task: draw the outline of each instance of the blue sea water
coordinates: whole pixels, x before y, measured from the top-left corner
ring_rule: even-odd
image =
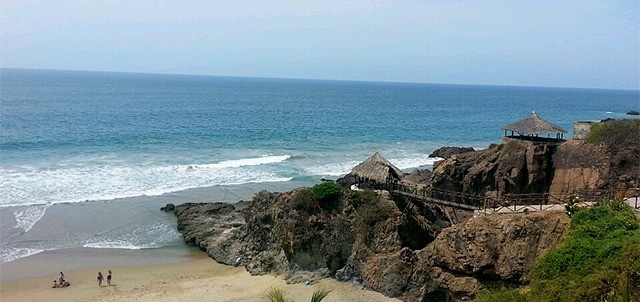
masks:
[[[44,250],[82,246],[90,247],[152,248],[175,243],[180,240],[170,217],[158,222],[155,215],[142,210],[149,204],[161,204],[171,195],[176,203],[193,200],[229,201],[235,197],[244,197],[261,188],[274,189],[313,184],[323,177],[336,178],[377,151],[401,168],[428,167],[434,162],[427,155],[438,147],[451,145],[483,148],[502,139],[502,126],[525,117],[533,111],[570,131],[575,121],[625,117],[627,110],[640,111],[640,91],[632,91],[529,87],[512,87],[246,78],[64,71],[0,69],[0,214],[1,222],[0,263]],[[76,227],[101,218],[106,211],[110,217],[105,223],[113,226],[106,232],[100,228],[83,233],[75,231]],[[53,225],[66,235],[65,240],[46,240]],[[134,225],[119,211],[123,208],[140,222]],[[60,225],[59,220],[76,222],[75,227]],[[64,216],[61,211],[65,206],[74,208]]]

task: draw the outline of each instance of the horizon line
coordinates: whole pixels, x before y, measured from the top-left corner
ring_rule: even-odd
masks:
[[[525,85],[493,84],[461,83],[442,83],[430,82],[408,81],[394,81],[372,80],[346,79],[314,78],[273,77],[263,76],[224,75],[189,73],[173,73],[153,72],[131,71],[116,71],[94,70],[68,69],[27,68],[5,67],[0,67],[0,69],[13,70],[51,71],[74,72],[109,73],[131,74],[148,75],[181,76],[215,77],[222,78],[233,78],[285,80],[317,81],[336,82],[380,83],[393,84],[412,84],[435,85],[466,86],[508,87],[535,88],[575,89],[594,90],[632,91],[636,92],[640,92],[640,87],[636,89],[624,88],[581,87],[559,86]]]

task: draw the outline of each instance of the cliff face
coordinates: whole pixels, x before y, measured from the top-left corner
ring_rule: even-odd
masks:
[[[569,218],[565,214],[554,212],[540,212],[531,214],[497,215],[471,219],[464,223],[443,229],[436,239],[425,248],[420,250],[403,249],[388,253],[378,254],[364,260],[360,266],[364,280],[370,287],[392,297],[398,297],[406,301],[460,301],[473,298],[486,284],[501,281],[517,285],[528,280],[527,274],[533,263],[538,257],[557,243],[568,228]]]
[[[298,189],[287,193],[259,192],[244,210],[237,210],[227,204],[185,204],[176,206],[179,228],[187,242],[198,246],[219,262],[231,265],[243,265],[252,274],[276,273],[285,275],[292,281],[300,281],[300,275],[307,279],[331,276],[343,281],[358,283],[391,297],[397,297],[407,301],[459,301],[473,297],[488,282],[499,280],[512,283],[523,282],[534,259],[556,242],[566,229],[568,218],[560,213],[534,213],[527,215],[491,216],[471,219],[464,223],[452,226],[446,213],[439,208],[410,206],[402,199],[395,200],[369,192],[343,191],[341,198],[332,202],[317,202],[307,189]]]
[[[533,144],[529,142],[511,140],[502,145],[494,146],[489,149],[455,155],[439,164],[432,174],[430,185],[448,190],[483,195],[494,196],[509,193],[551,193],[561,195],[582,189],[602,189],[610,187],[614,180],[609,172],[612,165],[611,155],[606,152],[604,148],[581,141],[568,141],[559,145],[543,144]]]
[[[549,190],[551,192],[557,192],[563,194],[570,193],[585,188],[601,188],[609,185],[610,175],[610,163],[609,156],[602,147],[586,143],[582,141],[575,140],[569,141],[559,146],[553,156],[553,167],[555,171]]]

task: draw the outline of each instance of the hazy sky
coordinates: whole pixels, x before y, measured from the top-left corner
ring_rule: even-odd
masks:
[[[72,0],[2,0],[0,6],[0,67],[143,72],[242,76],[447,83],[640,89],[640,1],[351,1],[347,0],[301,1],[236,0],[230,1],[199,1],[131,0],[122,1]]]

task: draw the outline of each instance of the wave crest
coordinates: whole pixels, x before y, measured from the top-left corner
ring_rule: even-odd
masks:
[[[58,166],[54,168],[15,167],[7,168],[0,168],[0,207],[27,205],[40,205],[70,202],[80,202],[92,200],[107,200],[138,196],[153,196],[193,188],[220,185],[235,185],[247,183],[276,182],[290,181],[292,177],[283,177],[267,168],[259,167],[266,165],[279,163],[291,158],[290,154],[278,156],[265,156],[223,161],[211,164],[170,165],[161,166],[125,165],[109,165],[99,164],[79,166]],[[25,212],[19,215],[21,220],[28,221],[27,218],[37,213]],[[28,231],[29,225],[25,224],[23,228]]]

